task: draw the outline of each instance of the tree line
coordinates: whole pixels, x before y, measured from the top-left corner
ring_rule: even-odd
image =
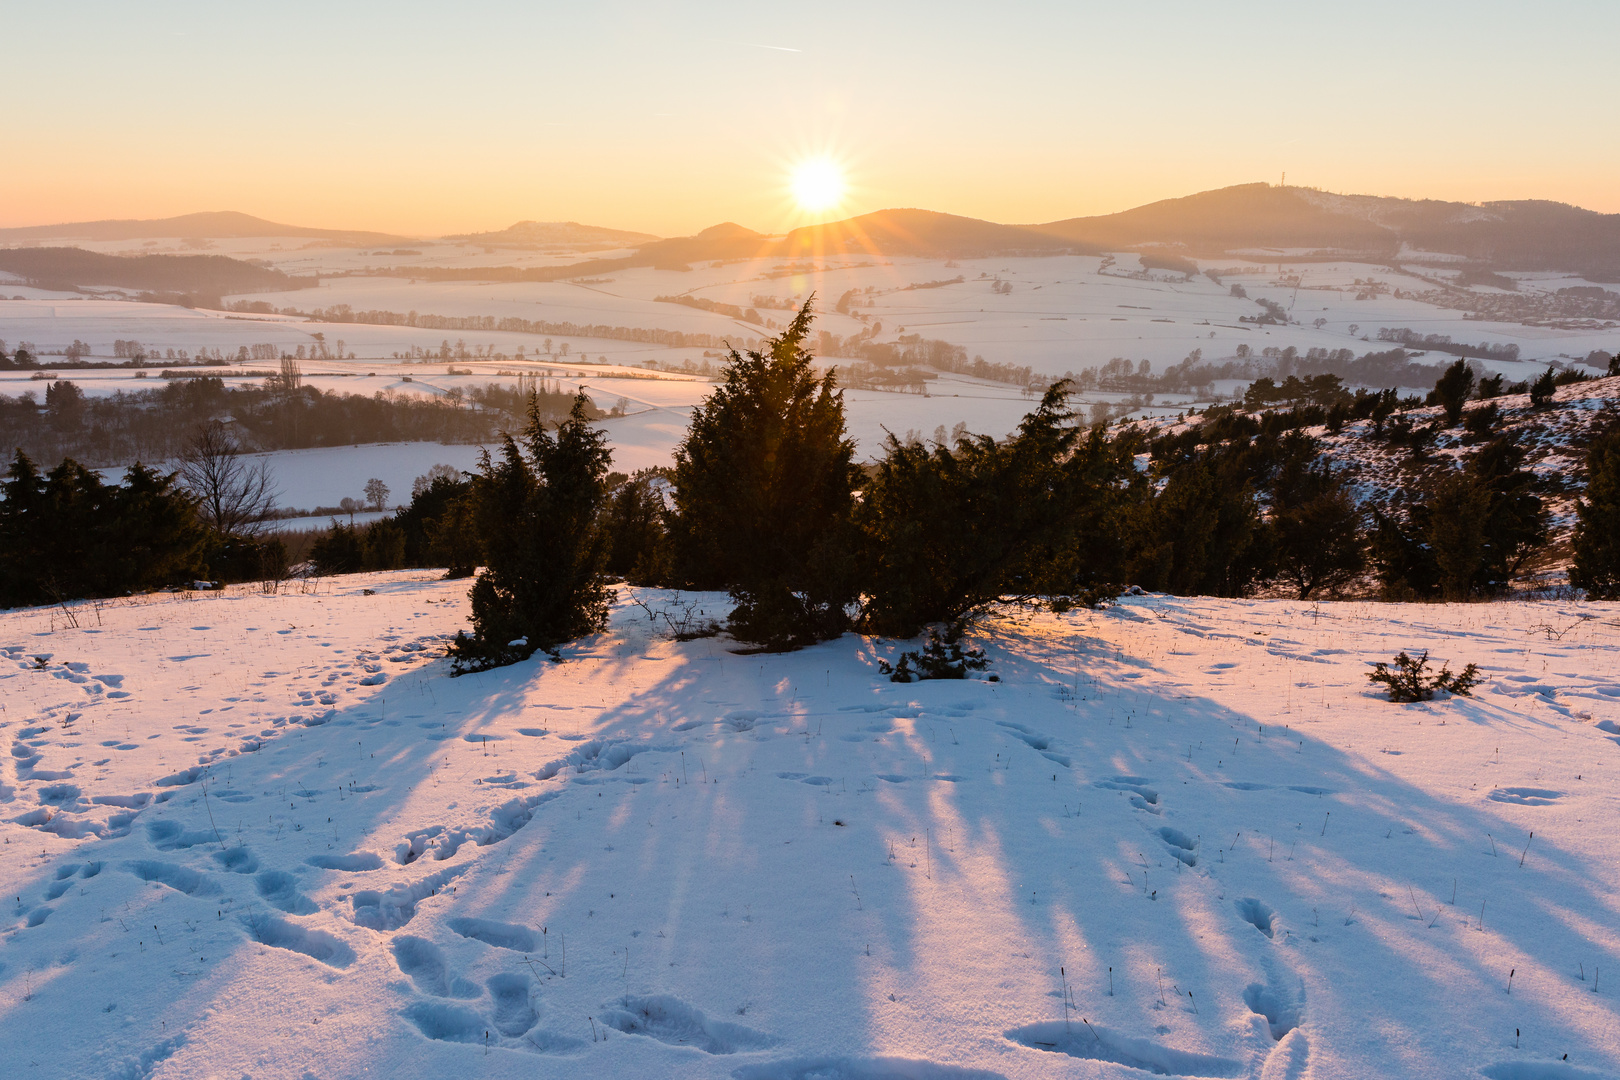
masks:
[[[68,457],[93,467],[134,460],[152,462],[172,460],[200,425],[211,419],[229,418],[245,447],[263,451],[398,441],[431,441],[465,444],[485,442],[526,416],[529,386],[521,392],[498,384],[453,390],[440,397],[381,391],[371,396],[322,391],[276,374],[261,383],[229,386],[219,377],[176,378],[156,388],[90,398],[71,380],[48,381],[43,404],[31,391],[15,396],[0,395],[0,446],[23,449],[36,461],[55,461]],[[551,382],[531,386],[542,415],[554,421],[567,415],[573,397]]]
[[[612,474],[605,439],[588,399],[575,395],[561,420],[531,394],[521,430],[505,436],[469,476],[444,468],[418,479],[409,505],[368,528],[334,523],[311,552],[319,573],[437,564],[473,582],[472,627],[453,647],[460,671],[511,663],[603,627],[612,582],[728,592],[734,604],[726,628],[738,641],[759,649],[792,649],[850,630],[905,638],[931,627],[949,637],[1000,602],[1025,602],[1061,609],[1106,601],[1127,585],[1185,595],[1244,596],[1266,586],[1307,598],[1372,583],[1391,599],[1473,599],[1502,594],[1546,546],[1549,514],[1523,449],[1492,420],[1500,387],[1460,361],[1444,372],[1426,401],[1438,414],[1420,424],[1394,390],[1352,393],[1322,380],[1296,380],[1294,404],[1257,414],[1225,405],[1158,435],[1138,425],[1086,425],[1071,408],[1071,387],[1054,384],[1012,433],[1001,439],[963,432],[930,443],[890,436],[876,462],[856,463],[835,374],[815,371],[809,350],[812,315],[808,302],[786,329],[759,350],[733,351],[715,391],[696,409],[672,468]],[[1612,426],[1589,443],[1587,496],[1579,505],[1571,581],[1594,597],[1620,595],[1620,430]],[[1376,505],[1358,504],[1354,480],[1314,433],[1335,409],[1401,449],[1413,478],[1402,495]],[[31,515],[10,510],[49,495],[66,509],[98,494],[69,461],[44,479],[19,454],[0,528],[26,528]],[[134,473],[125,486],[179,493],[203,522],[197,486]],[[1427,454],[1438,430],[1460,441],[1459,462]],[[8,581],[45,579],[11,558]],[[49,544],[48,530],[16,549],[37,552]],[[73,591],[57,584],[28,595],[50,598]],[[214,513],[214,550],[229,534]],[[144,560],[176,573],[184,561]]]
[[[933,626],[950,635],[1000,601],[1034,602],[1059,610],[1112,598],[1126,583],[1179,594],[1244,596],[1264,584],[1286,584],[1299,597],[1317,596],[1370,577],[1390,599],[1467,599],[1500,594],[1546,541],[1547,513],[1522,447],[1489,432],[1458,468],[1439,470],[1387,507],[1358,506],[1351,480],[1307,429],[1323,424],[1328,409],[1314,402],[1255,416],[1232,407],[1209,410],[1198,424],[1156,438],[1138,426],[1085,426],[1070,407],[1070,386],[1055,384],[1008,438],[962,434],[949,444],[889,438],[879,461],[857,465],[834,374],[816,374],[808,350],[812,311],[807,303],[789,327],[760,350],[733,353],[715,391],[695,412],[672,469],[612,476],[602,431],[591,426],[582,401],[554,428],[536,414],[470,477],[444,481],[438,514],[418,534],[444,546],[460,523],[461,570],[484,566],[473,590],[472,628],[453,648],[462,671],[513,662],[605,625],[609,581],[729,592],[734,605],[726,627],[735,639],[761,649],[791,649],[852,630],[904,638]],[[1620,583],[1619,537],[1604,525],[1620,514],[1620,431],[1593,443],[1591,497],[1577,532],[1575,580],[1599,596]],[[1430,396],[1453,426],[1479,390],[1470,367],[1459,361]],[[1349,396],[1348,416],[1369,420],[1397,401],[1393,390]]]

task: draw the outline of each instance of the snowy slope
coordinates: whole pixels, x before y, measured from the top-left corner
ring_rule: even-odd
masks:
[[[410,572],[329,579],[308,593],[160,596],[94,606],[0,613],[1,875],[0,1075],[68,1077],[898,1077],[1396,1077],[1587,1078],[1620,1076],[1620,842],[1620,690],[1615,607],[1595,604],[1380,605],[1130,598],[1106,613],[998,617],[981,634],[1001,681],[892,685],[874,667],[895,645],[851,636],[788,656],[736,655],[724,637],[679,643],[632,598],[679,617],[691,597],[622,595],[609,630],[549,660],[452,680],[438,652],[464,621],[466,584]],[[1370,693],[1365,664],[1405,648],[1486,670],[1477,697],[1397,707]]]

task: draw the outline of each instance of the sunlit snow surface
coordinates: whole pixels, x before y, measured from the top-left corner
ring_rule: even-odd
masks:
[[[727,638],[673,642],[668,624],[622,594],[609,631],[546,659],[452,680],[441,652],[464,622],[466,584],[405,572],[329,579],[307,593],[161,596],[64,609],[0,612],[0,879],[6,883],[0,973],[0,1075],[63,1077],[841,1077],[1388,1077],[1593,1078],[1620,1074],[1619,640],[1613,606],[1556,602],[1416,606],[1128,598],[1108,613],[998,617],[979,635],[1001,680],[894,685],[875,670],[897,645],[851,636],[791,655],[739,655]],[[1485,671],[1475,698],[1392,706],[1370,690],[1367,664],[1405,649]],[[723,598],[636,592],[655,612],[723,614]]]

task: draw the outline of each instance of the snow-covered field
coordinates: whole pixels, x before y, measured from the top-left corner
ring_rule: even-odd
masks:
[[[1584,1080],[1620,1075],[1619,623],[1612,605],[1559,603],[1404,606],[1132,597],[1105,613],[997,617],[979,635],[1001,680],[893,685],[875,670],[895,644],[851,636],[788,656],[737,655],[724,637],[680,643],[625,594],[607,631],[546,660],[452,680],[439,653],[466,616],[466,584],[408,572],[328,579],[308,593],[159,596],[73,608],[0,612],[0,734],[10,753],[0,780],[0,877],[7,883],[0,979],[0,1072],[7,1076],[114,1077],[809,1077],[1403,1077]],[[1476,660],[1487,676],[1475,697],[1393,706],[1370,692],[1366,662],[1429,648],[1455,667]],[[719,597],[637,593],[653,610],[722,612]]]
[[[1198,350],[1210,362],[1271,348],[1377,350],[1382,326],[1449,335],[1459,342],[1519,346],[1522,360],[1487,364],[1517,380],[1533,376],[1550,360],[1570,363],[1620,345],[1617,326],[1591,320],[1527,325],[1422,302],[1450,272],[1417,266],[1404,270],[1351,262],[1277,264],[1243,259],[1201,260],[1219,279],[1143,269],[1136,255],[961,259],[830,257],[813,264],[751,259],[709,263],[685,271],[632,268],[604,278],[549,282],[437,282],[369,274],[391,264],[462,266],[550,263],[556,255],[448,243],[419,245],[421,256],[261,239],[222,241],[221,253],[266,260],[293,274],[328,274],[317,288],[239,298],[307,311],[335,306],[458,317],[475,316],[700,333],[742,344],[770,331],[761,326],[654,298],[679,294],[758,310],[779,325],[789,318],[786,306],[819,296],[818,327],[844,337],[872,328],[879,343],[913,335],[952,342],[994,363],[1028,366],[1041,377],[1127,358],[1161,372]],[[586,388],[604,409],[619,404],[634,415],[608,424],[617,469],[668,464],[710,382],[689,377],[649,378],[645,365],[677,366],[718,357],[718,351],[601,337],[552,335],[552,356],[542,352],[546,336],[506,331],[448,331],[203,310],[57,292],[0,282],[0,340],[59,351],[76,339],[111,357],[115,340],[137,340],[150,349],[216,350],[231,356],[242,345],[354,353],[355,360],[306,360],[305,381],[324,390],[368,394],[385,391],[439,395],[493,381],[511,383],[519,371]],[[849,427],[861,458],[876,458],[887,431],[924,437],[956,427],[999,436],[1011,431],[1032,403],[1019,387],[942,374],[925,395],[873,390],[847,392]],[[159,385],[128,370],[68,371],[87,394],[102,395]],[[1566,275],[1516,273],[1521,299],[1592,284]],[[1238,321],[1261,313],[1256,297],[1280,303],[1294,321],[1287,326],[1259,326]],[[332,488],[337,480],[291,475],[300,458],[278,461],[286,489]],[[401,353],[464,347],[454,365],[401,363]],[[0,394],[43,393],[43,384],[24,373],[0,373]],[[1133,415],[1174,416],[1194,401],[1190,396],[1164,395]],[[832,309],[850,289],[864,321]],[[1121,394],[1089,393],[1080,403],[1121,402]],[[1486,300],[1514,295],[1483,285],[1471,291]],[[382,475],[398,493],[413,475]],[[1243,385],[1228,379],[1216,391],[1229,396]],[[1423,362],[1450,362],[1449,354],[1431,353]],[[289,495],[283,504],[314,504]],[[1234,283],[1250,298],[1231,296]]]

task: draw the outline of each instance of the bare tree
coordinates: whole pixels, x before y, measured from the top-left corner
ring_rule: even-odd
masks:
[[[284,395],[290,395],[297,392],[301,386],[301,368],[295,358],[284,356],[280,359],[280,374],[272,374],[266,377],[266,388],[272,392]]]
[[[261,530],[264,521],[275,508],[277,492],[267,461],[249,462],[224,423],[214,420],[201,427],[181,452],[179,473],[182,485],[199,500],[199,514],[205,526],[218,537],[254,535]]]
[[[379,478],[369,478],[364,487],[364,492],[368,500],[376,510],[380,511],[384,509],[391,490],[386,483]]]
[[[412,493],[413,500],[430,489],[436,481],[455,482],[461,480],[461,475],[454,467],[447,464],[439,463],[431,467],[427,473],[420,475],[413,480]]]

